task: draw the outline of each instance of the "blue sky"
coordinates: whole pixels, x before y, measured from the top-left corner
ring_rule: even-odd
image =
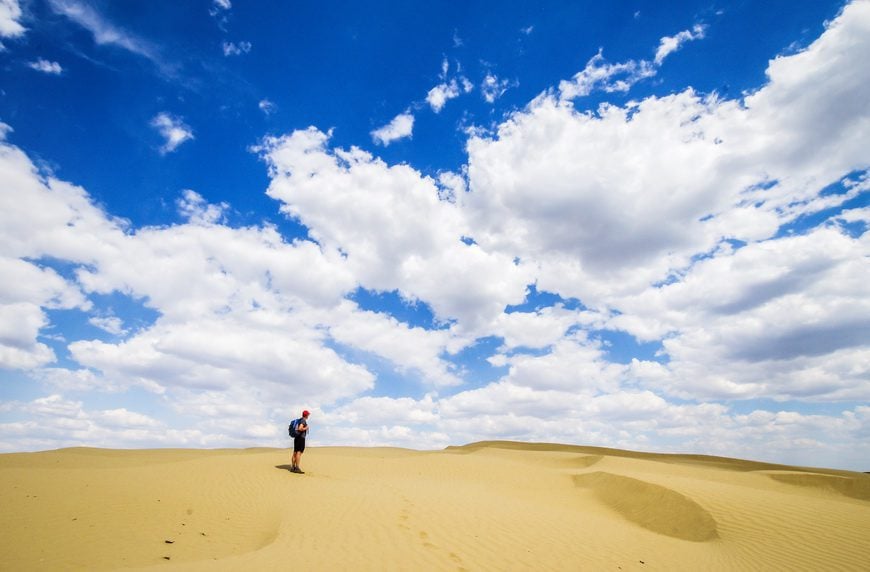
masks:
[[[0,0],[0,452],[79,445],[114,447],[234,447],[285,444],[285,422],[304,408],[312,410],[312,439],[319,445],[393,445],[425,449],[486,439],[553,441],[657,451],[701,453],[865,470],[870,453],[870,234],[870,108],[870,2],[477,2],[381,3],[319,2]]]

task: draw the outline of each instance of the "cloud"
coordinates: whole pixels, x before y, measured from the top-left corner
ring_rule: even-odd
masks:
[[[123,326],[123,321],[119,318],[115,316],[96,316],[89,318],[88,323],[104,331],[113,335],[124,335],[127,331]]]
[[[493,103],[504,94],[511,85],[510,80],[503,80],[492,74],[488,73],[485,77],[481,85],[481,92],[484,99],[489,103]]]
[[[210,391],[230,392],[239,385],[262,388],[260,399],[248,401],[252,415],[261,415],[270,402],[292,402],[304,388],[309,400],[326,403],[370,388],[374,377],[363,367],[347,362],[329,347],[328,326],[337,320],[321,309],[340,302],[345,293],[356,287],[339,255],[326,256],[310,241],[287,245],[273,228],[230,229],[219,224],[222,206],[208,205],[200,195],[186,190],[179,201],[179,209],[191,219],[188,224],[165,228],[142,229],[131,235],[95,207],[82,190],[53,179],[43,181],[30,161],[17,149],[6,144],[0,157],[0,176],[4,190],[2,215],[4,276],[16,277],[0,288],[0,308],[10,329],[0,332],[0,362],[5,367],[30,369],[50,363],[55,358],[51,349],[36,339],[51,323],[42,308],[92,308],[88,295],[122,293],[144,301],[159,314],[157,320],[123,341],[73,340],[66,346],[74,360],[87,370],[62,376],[56,370],[42,379],[63,388],[111,386],[115,391],[137,386],[156,394],[171,394],[175,403],[194,402]],[[75,269],[71,283],[49,268],[41,269],[24,259],[63,259]],[[123,333],[121,321],[98,310],[90,323],[114,333]]]
[[[56,75],[60,75],[63,70],[61,66],[58,62],[54,62],[43,59],[39,59],[28,63],[28,66],[35,70],[48,74]]]
[[[97,44],[116,46],[146,58],[158,65],[161,69],[166,70],[166,66],[162,61],[155,46],[149,42],[112,24],[90,5],[76,0],[48,0],[53,11],[66,17],[90,32]]]
[[[261,394],[257,404],[261,409],[264,402],[289,403],[302,392],[312,401],[326,403],[370,389],[374,376],[362,367],[345,362],[339,355],[325,346],[324,338],[292,316],[272,311],[253,312],[233,311],[223,316],[208,310],[190,319],[167,319],[126,341],[116,344],[94,340],[73,342],[69,347],[72,355],[79,364],[101,371],[107,377],[160,392],[170,391],[182,402],[186,390],[194,393],[230,391],[238,386],[259,387]]]
[[[270,166],[272,181],[266,193],[283,203],[282,210],[308,227],[311,235],[323,248],[341,253],[363,287],[378,291],[398,291],[408,300],[426,300],[442,320],[458,318],[465,328],[473,330],[494,319],[507,304],[520,302],[530,278],[527,270],[515,264],[514,257],[490,252],[461,240],[471,234],[459,205],[443,200],[436,182],[405,165],[390,166],[357,148],[328,150],[329,135],[311,128],[284,137],[267,139],[262,151]]]
[[[183,191],[181,196],[177,201],[180,214],[184,216],[193,224],[207,225],[221,223],[225,218],[225,213],[229,208],[228,203],[222,203],[217,205],[208,203],[203,197],[194,191],[188,189]]]
[[[386,146],[397,140],[405,138],[411,137],[413,131],[414,117],[409,111],[396,116],[390,123],[371,132],[371,136],[376,143]]]
[[[194,138],[192,130],[179,118],[162,111],[154,117],[151,122],[151,126],[156,129],[165,140],[165,142],[160,149],[161,154],[165,154],[173,152],[183,143]]]
[[[258,103],[258,107],[261,111],[267,115],[269,115],[273,113],[277,110],[277,106],[271,101],[267,99],[263,99]]]
[[[609,93],[616,92],[627,92],[638,82],[656,75],[657,70],[667,56],[681,48],[687,42],[704,38],[706,27],[697,24],[691,31],[686,30],[672,36],[661,39],[653,62],[642,60],[630,60],[619,63],[610,63],[606,61],[601,50],[588,61],[584,69],[573,76],[572,80],[564,80],[560,82],[558,90],[563,101],[586,96],[596,90],[601,90]]]
[[[216,19],[217,22],[220,29],[226,32],[226,26],[229,20],[229,17],[231,13],[232,5],[231,0],[213,0],[212,4],[208,11],[210,16]]]
[[[98,446],[141,447],[156,443],[185,443],[189,446],[204,446],[211,441],[198,430],[181,431],[169,428],[162,422],[150,416],[123,408],[107,409],[88,409],[84,402],[71,400],[59,394],[54,394],[27,402],[11,402],[10,410],[19,415],[25,414],[29,420],[0,424],[0,435],[5,438],[0,444],[1,449],[10,450],[8,439],[12,438],[21,443],[26,443],[26,450],[37,450],[50,448],[55,444],[59,446],[75,446],[85,442]]]
[[[250,52],[252,47],[251,43],[246,41],[242,41],[237,43],[229,42],[223,42],[223,54],[227,57],[237,55],[246,54]]]
[[[426,100],[429,104],[433,111],[437,113],[441,111],[448,100],[458,97],[460,95],[459,84],[454,80],[449,83],[443,83],[431,89],[427,94]]]
[[[770,61],[767,83],[738,101],[686,91],[583,110],[566,94],[625,89],[657,64],[592,62],[561,91],[548,91],[505,119],[493,133],[470,136],[464,168],[429,176],[404,163],[392,165],[363,149],[333,146],[329,134],[314,127],[267,139],[257,148],[269,171],[268,195],[309,234],[290,243],[270,224],[233,228],[225,222],[229,206],[184,189],[176,203],[183,223],[137,229],[97,207],[85,190],[40,172],[20,148],[0,143],[0,272],[14,278],[0,285],[0,363],[21,370],[52,393],[30,401],[0,403],[12,421],[0,424],[0,448],[7,450],[76,444],[215,446],[280,444],[288,408],[317,410],[321,443],[439,446],[489,438],[576,442],[649,450],[676,450],[772,459],[784,462],[857,466],[867,459],[870,419],[868,378],[870,317],[866,264],[870,251],[866,202],[870,72],[861,65],[870,55],[870,3],[849,4],[806,50]],[[422,328],[351,301],[360,288],[431,308],[434,324]],[[181,424],[150,416],[151,405],[94,407],[63,392],[128,392],[134,388]],[[118,332],[130,327],[124,338],[49,339],[58,311]],[[138,302],[155,316],[136,330],[102,304],[107,295]],[[655,349],[623,360],[607,340],[618,334]],[[486,380],[462,369],[464,351],[495,366]],[[392,375],[418,396],[387,397]],[[747,399],[781,400],[783,407],[724,404]],[[802,413],[796,401],[822,404],[826,414]],[[563,300],[554,304],[534,305],[533,293]],[[69,367],[52,364],[59,347]],[[527,299],[534,310],[511,311]]]
[[[430,90],[427,94],[426,100],[434,112],[439,113],[443,108],[446,102],[459,96],[463,93],[467,93],[473,90],[473,86],[465,76],[458,79],[453,79],[449,82],[440,84]]]
[[[674,394],[722,398],[774,397],[796,399],[821,398],[834,400],[863,399],[869,394],[867,359],[870,354],[870,305],[866,304],[870,291],[860,277],[865,271],[860,260],[868,254],[866,241],[853,238],[832,227],[824,227],[807,234],[749,245],[735,252],[698,262],[682,281],[650,290],[621,305],[626,313],[613,321],[640,337],[653,338],[668,336],[663,345],[671,359],[665,368],[672,374],[668,379],[656,378],[657,386],[668,386]]]
[[[606,92],[626,92],[637,82],[655,75],[657,71],[651,62],[630,60],[622,63],[612,64],[605,61],[602,51],[600,51],[590,59],[583,70],[574,75],[570,81],[564,80],[560,82],[559,88],[560,97],[564,100],[568,100],[589,95],[593,90],[600,89]]]
[[[682,47],[687,42],[705,38],[705,26],[701,25],[695,25],[692,30],[684,30],[673,36],[661,38],[660,43],[655,55],[654,61],[656,65],[661,65],[665,58]]]
[[[439,113],[450,99],[458,97],[463,93],[468,93],[473,90],[473,86],[469,80],[461,75],[448,81],[449,63],[446,57],[442,62],[442,67],[440,76],[443,81],[438,85],[432,88],[427,94],[426,101],[435,113]]]
[[[825,34],[804,52],[770,62],[769,83],[741,102],[699,95],[690,90],[620,106],[604,105],[593,112],[579,113],[570,102],[545,93],[499,127],[496,138],[474,137],[469,141],[469,192],[463,198],[476,230],[475,238],[482,247],[540,263],[540,287],[580,299],[590,306],[605,305],[630,292],[638,292],[690,265],[694,256],[716,252],[723,240],[754,242],[772,238],[783,225],[847,198],[846,194],[819,198],[822,190],[852,172],[865,170],[869,112],[859,103],[870,97],[870,75],[854,64],[870,54],[865,32],[864,4],[854,4],[830,25]]]
[[[362,350],[387,359],[402,372],[409,372],[435,387],[461,385],[461,379],[450,370],[449,363],[442,359],[442,355],[451,344],[451,333],[447,330],[429,330],[419,327],[411,327],[389,316],[369,311],[362,311],[344,302],[340,307],[333,310],[329,319],[323,321],[330,323],[329,332],[335,341],[358,350]]]
[[[17,38],[24,34],[26,30],[20,21],[22,16],[22,11],[18,0],[0,0],[0,38]]]

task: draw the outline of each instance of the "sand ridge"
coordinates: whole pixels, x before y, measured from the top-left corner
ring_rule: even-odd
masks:
[[[188,570],[279,570],[291,565],[312,569],[413,570],[745,570],[864,570],[870,558],[870,476],[846,471],[792,467],[717,457],[651,454],[592,447],[501,442],[489,442],[428,452],[389,448],[310,448],[303,458],[306,476],[288,472],[289,451],[276,449],[119,451],[81,448],[0,456],[0,570],[106,570],[137,569]]]

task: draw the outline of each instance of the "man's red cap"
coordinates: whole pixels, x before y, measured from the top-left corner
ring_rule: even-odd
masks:
[[[310,414],[310,412],[306,410],[305,409],[302,413],[303,418],[304,417],[308,417]]]

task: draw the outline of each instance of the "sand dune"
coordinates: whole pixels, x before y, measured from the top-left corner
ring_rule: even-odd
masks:
[[[697,455],[665,455],[566,445],[487,442],[433,452],[383,448],[310,448],[303,459],[307,475],[290,474],[286,449],[119,451],[81,448],[0,456],[0,570],[111,570],[136,568],[170,570],[276,570],[294,566],[325,570],[867,570],[870,563],[870,476],[846,471],[795,467]]]

